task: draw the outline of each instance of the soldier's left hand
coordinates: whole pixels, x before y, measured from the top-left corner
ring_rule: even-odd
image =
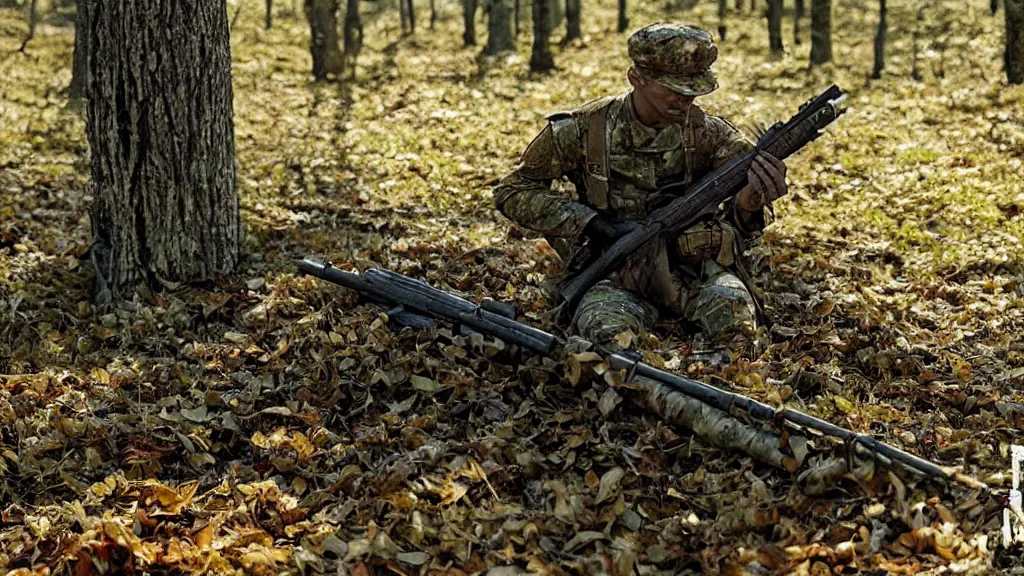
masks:
[[[747,173],[748,179],[748,186],[736,197],[740,208],[748,212],[756,211],[785,195],[788,191],[785,177],[787,169],[783,162],[766,151],[760,151],[754,158]]]

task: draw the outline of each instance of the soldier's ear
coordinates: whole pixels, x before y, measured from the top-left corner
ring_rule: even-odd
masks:
[[[636,68],[631,66],[627,72],[627,76],[629,81],[631,85],[638,88],[646,85],[645,79],[640,75]]]

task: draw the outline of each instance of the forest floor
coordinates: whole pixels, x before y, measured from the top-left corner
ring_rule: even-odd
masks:
[[[237,274],[174,290],[140,290],[125,302],[101,310],[91,303],[89,159],[83,118],[67,99],[74,31],[65,18],[45,17],[23,54],[16,52],[26,29],[21,13],[0,10],[0,568],[15,574],[169,572],[317,573],[724,573],[998,573],[1021,564],[1021,548],[1000,548],[1000,497],[877,468],[807,494],[791,474],[711,447],[623,402],[597,378],[571,378],[566,363],[540,360],[446,330],[392,332],[376,307],[359,303],[353,294],[295,273],[297,259],[315,254],[350,267],[385,266],[479,300],[485,296],[514,303],[530,322],[548,328],[540,284],[558,268],[546,242],[511,225],[494,210],[490,189],[543,124],[543,114],[626,89],[626,35],[615,33],[614,2],[584,3],[584,41],[554,51],[559,69],[549,76],[528,73],[529,29],[520,36],[518,55],[486,60],[461,45],[461,18],[455,5],[443,4],[436,30],[398,38],[396,10],[366,16],[366,42],[355,82],[316,85],[309,77],[308,28],[282,6],[273,30],[262,30],[262,2],[246,0],[232,31],[238,182],[245,228],[245,259]],[[769,270],[759,278],[773,323],[766,352],[717,371],[684,362],[690,342],[667,324],[643,342],[647,356],[695,377],[723,379],[771,405],[787,404],[964,471],[1006,494],[1011,443],[1024,444],[1024,270],[1020,256],[1024,230],[1024,87],[1007,87],[1001,69],[1002,15],[989,16],[987,2],[930,2],[918,21],[911,2],[891,2],[887,71],[870,81],[875,3],[838,2],[834,15],[835,64],[808,70],[808,40],[795,47],[787,12],[785,58],[769,59],[764,18],[731,10],[717,68],[723,88],[701,101],[706,109],[740,122],[787,119],[797,106],[833,82],[850,92],[848,113],[788,163],[791,188],[765,238]],[[714,2],[668,12],[661,3],[631,5],[634,26],[665,18],[717,27]]]

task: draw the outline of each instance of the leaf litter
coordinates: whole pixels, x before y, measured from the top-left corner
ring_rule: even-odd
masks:
[[[548,77],[526,73],[527,34],[521,35],[519,55],[492,61],[460,46],[458,6],[440,2],[439,32],[389,42],[389,13],[367,14],[367,40],[355,83],[316,86],[308,80],[308,27],[280,7],[274,30],[263,31],[255,3],[242,11],[232,35],[236,138],[247,256],[238,275],[158,293],[143,289],[123,303],[102,309],[90,303],[88,154],[82,121],[62,93],[69,80],[73,31],[45,19],[25,55],[12,52],[21,34],[5,35],[0,130],[0,374],[0,566],[12,574],[104,574],[129,566],[145,572],[270,573],[690,573],[1001,572],[1020,559],[996,546],[1002,503],[975,489],[939,487],[856,458],[849,469],[823,439],[791,435],[784,447],[802,466],[795,475],[714,447],[645,412],[634,391],[592,353],[578,352],[561,361],[531,358],[491,338],[461,334],[443,326],[418,332],[391,329],[386,315],[343,291],[294,274],[294,259],[316,253],[348,267],[384,266],[479,300],[486,296],[514,303],[528,322],[550,330],[542,283],[558,269],[552,249],[493,212],[489,190],[542,123],[542,114],[625,88],[625,38],[610,32],[615,6],[602,2],[586,8],[583,42],[556,51],[560,70]],[[806,97],[833,80],[851,93],[851,113],[789,163],[792,195],[777,205],[779,220],[765,235],[763,288],[773,325],[763,354],[719,370],[682,360],[697,344],[669,324],[638,342],[648,362],[698,378],[729,382],[762,401],[793,406],[974,475],[999,490],[1008,486],[1008,450],[1024,424],[1021,266],[1024,93],[1000,82],[1001,23],[980,3],[933,2],[921,26],[920,81],[910,80],[911,42],[906,29],[892,34],[886,76],[868,84],[874,7],[843,7],[834,13],[837,63],[808,72],[806,42],[780,61],[767,61],[763,20],[730,11],[730,36],[717,67],[724,86],[705,106],[738,122],[784,118]],[[670,14],[715,29],[714,5]],[[635,22],[665,18],[662,5],[631,6]],[[894,3],[889,18],[903,27],[914,21],[912,6]],[[20,31],[22,15],[3,9],[4,27]]]

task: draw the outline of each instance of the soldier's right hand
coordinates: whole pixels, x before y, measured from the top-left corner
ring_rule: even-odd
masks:
[[[623,221],[610,219],[598,213],[588,222],[583,231],[585,235],[595,241],[604,245],[611,245],[620,238],[640,227],[639,222],[629,221]]]
[[[748,186],[738,194],[737,200],[741,209],[750,212],[758,210],[788,193],[788,186],[785,179],[787,170],[784,163],[769,153],[762,150],[754,157],[747,174],[748,178]]]

